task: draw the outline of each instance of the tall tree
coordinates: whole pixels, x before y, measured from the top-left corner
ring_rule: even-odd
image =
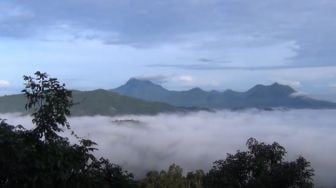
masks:
[[[70,108],[73,104],[71,99],[72,95],[71,91],[70,91],[65,88],[65,84],[61,84],[56,78],[49,78],[47,74],[38,71],[35,73],[35,77],[29,76],[24,76],[25,84],[25,89],[21,91],[26,95],[27,99],[26,109],[32,109],[33,122],[37,127],[33,130],[40,138],[44,137],[46,141],[51,141],[59,137],[57,133],[62,131],[62,127],[71,128],[67,120],[66,116],[70,114]]]
[[[81,139],[76,136],[79,139],[77,144],[71,144],[66,137],[62,137],[58,134],[65,128],[70,129],[70,125],[67,120],[67,117],[70,113],[70,108],[72,104],[71,91],[67,90],[56,78],[49,78],[46,73],[36,72],[34,77],[28,76],[24,76],[25,84],[24,92],[27,98],[27,103],[26,108],[32,111],[33,122],[36,127],[31,130],[27,130],[20,126],[14,126],[7,124],[4,120],[0,120],[0,187],[6,188],[15,187],[49,187],[53,188],[82,187],[131,187],[134,185],[133,176],[118,166],[103,158],[97,160],[93,154],[96,143],[87,139]]]

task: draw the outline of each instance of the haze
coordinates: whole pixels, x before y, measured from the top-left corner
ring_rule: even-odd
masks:
[[[167,168],[170,164],[175,163],[180,165],[184,168],[185,172],[197,169],[210,169],[214,160],[226,158],[226,153],[233,153],[237,150],[246,150],[245,143],[248,138],[253,137],[268,143],[277,142],[284,146],[287,150],[287,159],[292,160],[301,155],[311,162],[316,174],[315,179],[316,184],[330,187],[336,184],[336,176],[334,172],[336,168],[336,148],[334,144],[336,140],[335,114],[336,110],[306,110],[272,111],[249,110],[247,111],[235,111],[202,112],[183,114],[160,114],[156,116],[137,116],[105,117],[101,116],[89,117],[76,117],[70,118],[71,127],[80,136],[92,139],[98,143],[99,150],[95,155],[104,156],[121,165],[131,172],[135,173],[136,177],[143,177],[144,173],[154,169],[159,170]],[[8,119],[8,123],[21,124],[31,128],[30,117],[17,114],[2,114],[0,117]],[[132,122],[119,123],[115,120],[136,120]]]

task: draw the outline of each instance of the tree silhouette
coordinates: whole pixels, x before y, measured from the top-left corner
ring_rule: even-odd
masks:
[[[71,128],[67,120],[66,116],[70,114],[70,108],[72,105],[72,101],[71,99],[72,95],[71,91],[70,91],[65,88],[65,84],[61,84],[56,78],[49,78],[46,73],[42,73],[38,71],[35,73],[35,77],[28,76],[24,76],[25,84],[25,89],[21,91],[26,95],[27,99],[26,109],[34,109],[32,114],[33,118],[33,122],[36,126],[34,132],[40,138],[44,137],[46,141],[52,141],[60,137],[56,134],[62,131],[62,127]]]
[[[205,187],[231,187],[254,188],[265,188],[270,187],[275,188],[296,187],[300,188],[307,187],[313,187],[312,178],[313,174],[313,170],[310,166],[310,163],[300,156],[299,158],[291,162],[282,161],[287,151],[282,146],[275,142],[272,144],[259,143],[256,139],[250,138],[247,142],[248,151],[237,151],[235,155],[228,154],[226,159],[215,161],[213,167],[206,176],[204,183]]]
[[[27,130],[20,126],[14,126],[7,124],[4,120],[0,120],[0,187],[6,188],[13,187],[58,187],[62,188],[69,187],[131,187],[134,185],[133,176],[118,166],[103,158],[97,160],[92,152],[95,150],[96,143],[87,139],[81,139],[76,136],[78,140],[78,144],[71,144],[68,139],[59,135],[63,128],[70,129],[70,125],[67,120],[67,115],[70,115],[70,108],[72,104],[71,91],[67,90],[64,84],[60,84],[56,78],[49,78],[46,73],[36,72],[34,77],[28,76],[24,76],[25,84],[25,88],[22,92],[26,95],[27,99],[26,109],[32,111],[33,122],[36,127],[31,130]]]

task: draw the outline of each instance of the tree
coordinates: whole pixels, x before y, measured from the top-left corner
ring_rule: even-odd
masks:
[[[25,84],[25,89],[21,91],[26,95],[27,99],[26,109],[32,109],[33,122],[36,126],[34,132],[40,138],[44,137],[46,141],[52,141],[60,137],[56,134],[62,131],[62,127],[71,128],[67,120],[66,116],[70,114],[70,108],[73,104],[71,98],[73,93],[65,88],[65,84],[61,84],[56,78],[49,78],[47,74],[37,71],[35,74],[36,77],[24,76]]]
[[[63,131],[64,127],[70,129],[70,125],[67,120],[67,115],[70,115],[70,107],[72,106],[71,91],[67,90],[64,84],[60,84],[56,78],[49,78],[46,73],[36,72],[34,77],[24,75],[25,85],[23,92],[26,96],[28,100],[26,108],[32,111],[33,122],[36,127],[31,130],[27,130],[20,126],[13,126],[0,119],[0,187],[6,188],[13,187],[53,187],[57,188],[76,187],[133,187],[134,183],[133,179],[133,175],[123,170],[120,166],[110,163],[110,161],[103,158],[97,160],[92,152],[96,149],[93,141],[75,136],[78,140],[78,144],[71,144],[68,139],[60,136],[59,132]]]
[[[185,179],[183,176],[183,171],[181,167],[177,165],[173,164],[172,163],[167,171],[163,170],[160,173],[156,171],[150,171],[147,173],[146,178],[139,183],[139,186],[145,188],[159,188],[163,187],[168,188],[184,188],[185,186]]]
[[[271,187],[276,188],[295,187],[299,188],[308,187],[313,187],[312,178],[314,174],[309,162],[301,156],[293,162],[287,162],[283,161],[286,151],[282,146],[275,142],[271,145],[261,142],[260,144],[255,138],[250,138],[247,142],[248,151],[237,151],[235,155],[228,154],[226,159],[215,161],[213,167],[207,174],[204,180],[205,187],[226,187],[257,188],[264,188]]]
[[[183,169],[179,166],[175,164],[171,164],[166,172],[166,170],[161,170],[160,172],[156,171],[149,171],[146,175],[146,176],[143,180],[139,181],[139,187],[144,188],[201,188],[203,183],[204,172],[201,170],[197,170],[194,172],[188,172],[186,178],[183,174]]]
[[[197,170],[194,172],[188,172],[186,178],[187,186],[185,187],[190,188],[202,188],[203,186],[203,179],[205,175],[203,170]]]

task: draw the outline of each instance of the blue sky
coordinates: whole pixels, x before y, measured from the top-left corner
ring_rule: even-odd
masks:
[[[37,70],[44,71],[66,83],[69,87],[78,89],[113,88],[122,84],[131,77],[153,80],[171,89],[181,90],[198,86],[207,90],[215,89],[222,90],[229,88],[242,91],[247,89],[258,83],[265,84],[276,82],[287,84],[304,93],[328,99],[336,99],[336,1],[332,0],[181,0],[27,0],[1,0],[0,6],[0,95],[18,92],[22,87],[22,75],[31,74]]]

